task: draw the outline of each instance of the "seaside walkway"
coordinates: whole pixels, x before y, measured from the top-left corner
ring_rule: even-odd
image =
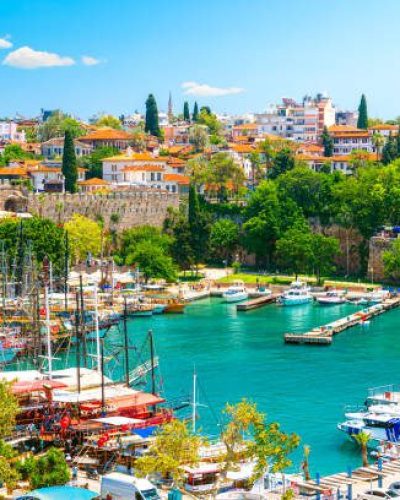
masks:
[[[400,299],[399,297],[387,299],[379,304],[374,305],[350,315],[339,319],[326,325],[315,328],[308,332],[302,334],[292,333],[288,333],[284,334],[284,339],[285,343],[296,344],[321,345],[330,345],[332,342],[335,335],[357,325],[364,325],[375,317],[400,306]]]

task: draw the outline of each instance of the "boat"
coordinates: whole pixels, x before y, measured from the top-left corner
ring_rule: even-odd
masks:
[[[174,314],[179,314],[184,312],[185,304],[176,299],[169,299],[166,305],[164,312],[167,314],[176,313]]]
[[[300,281],[296,281],[291,283],[290,289],[284,292],[281,297],[280,302],[285,306],[289,306],[306,304],[312,302],[313,297],[310,293],[309,288],[306,284]]]
[[[239,302],[248,299],[248,293],[242,281],[237,281],[224,292],[223,291],[222,298],[228,303]]]
[[[371,441],[380,442],[400,443],[400,419],[396,414],[388,413],[378,413],[366,412],[362,413],[348,414],[351,418],[343,422],[338,424],[338,429],[346,434],[353,439],[362,432],[369,434]]]
[[[140,303],[136,304],[127,311],[127,316],[131,318],[134,317],[147,317],[152,316],[153,312],[153,306],[152,306],[148,304],[138,304]]]
[[[164,313],[167,306],[166,304],[154,304],[153,307],[153,314],[160,314]]]
[[[339,292],[335,290],[330,290],[325,293],[325,294],[320,296],[316,298],[317,302],[321,305],[336,305],[345,303],[346,301],[345,297],[343,295],[344,292]]]

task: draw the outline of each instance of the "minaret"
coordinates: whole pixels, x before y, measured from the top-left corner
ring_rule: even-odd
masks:
[[[173,107],[172,96],[171,92],[169,92],[168,109],[168,117],[170,121],[172,120],[173,116]]]

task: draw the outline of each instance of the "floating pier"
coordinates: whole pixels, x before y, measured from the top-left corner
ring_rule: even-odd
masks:
[[[301,334],[291,333],[287,333],[283,336],[286,343],[297,344],[324,345],[330,345],[333,340],[333,336],[357,325],[362,324],[387,311],[400,306],[400,298],[395,298],[385,299],[383,302],[372,306],[340,319],[337,320],[326,325],[315,328],[308,332]]]
[[[236,305],[237,312],[238,311],[247,311],[259,308],[271,303],[276,302],[277,298],[281,295],[277,294],[271,294],[252,299],[247,301]]]

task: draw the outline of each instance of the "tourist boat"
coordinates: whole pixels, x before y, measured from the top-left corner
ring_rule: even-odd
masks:
[[[160,314],[164,313],[167,307],[167,305],[165,304],[154,304],[152,305],[153,309],[153,314]]]
[[[284,292],[281,297],[280,302],[285,306],[300,305],[309,303],[313,301],[313,296],[310,294],[309,287],[306,286],[306,284],[300,281],[296,281],[291,284],[290,289]]]
[[[153,312],[153,306],[152,306],[148,304],[142,304],[138,303],[133,306],[127,311],[127,316],[131,318],[134,317],[147,317],[152,316]]]
[[[367,412],[365,413],[357,413],[348,415],[353,417],[338,425],[338,429],[345,433],[353,439],[362,432],[369,434],[370,438],[373,442],[385,442],[396,443],[400,442],[400,418],[397,416],[390,413],[377,413]]]
[[[342,304],[346,302],[346,300],[343,296],[344,292],[339,292],[335,290],[330,290],[325,293],[325,294],[320,296],[316,298],[317,302],[321,305],[335,305]]]
[[[248,293],[245,287],[244,288],[244,283],[240,281],[236,281],[234,285],[230,286],[222,295],[222,298],[228,303],[243,301],[247,299],[248,299]]]
[[[177,299],[169,299],[166,305],[166,307],[164,311],[167,315],[172,313],[179,314],[184,312],[185,304],[181,302]]]

